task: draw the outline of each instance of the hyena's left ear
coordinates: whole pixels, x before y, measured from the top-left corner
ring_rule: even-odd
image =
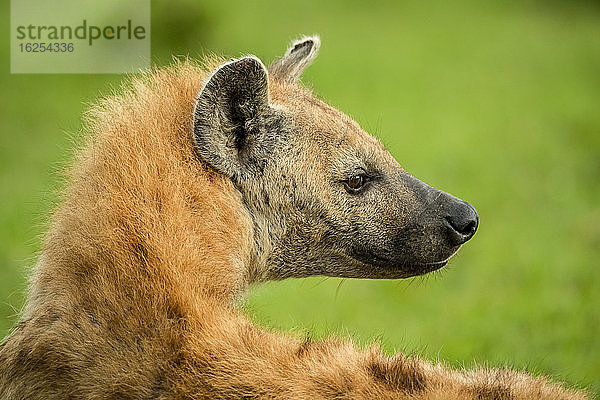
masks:
[[[317,55],[320,44],[319,36],[314,36],[306,37],[294,42],[288,49],[283,57],[271,64],[268,68],[270,74],[275,77],[283,81],[290,83],[297,82],[305,69],[310,65]]]
[[[194,114],[194,139],[200,157],[214,169],[233,179],[237,178],[258,165],[268,156],[267,151],[270,147],[270,138],[266,136],[264,127],[272,115],[269,103],[267,70],[261,61],[255,56],[248,56],[239,59],[235,59],[220,66],[208,79],[197,99]]]

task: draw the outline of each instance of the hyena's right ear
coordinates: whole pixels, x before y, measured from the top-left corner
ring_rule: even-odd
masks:
[[[320,37],[316,36],[304,37],[297,41],[293,42],[286,52],[284,56],[271,64],[268,68],[270,74],[275,77],[285,82],[292,83],[297,82],[305,69],[310,65],[317,55],[320,44]]]
[[[214,169],[233,179],[256,167],[267,156],[266,152],[269,148],[269,140],[265,136],[263,126],[270,113],[267,70],[261,61],[255,56],[249,56],[235,59],[220,66],[208,79],[197,98],[194,114],[194,137],[197,150],[201,158]]]

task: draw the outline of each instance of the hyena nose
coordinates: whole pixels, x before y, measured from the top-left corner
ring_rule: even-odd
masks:
[[[453,205],[445,218],[450,232],[450,240],[456,245],[461,245],[470,239],[475,233],[477,229],[479,217],[475,209],[467,202],[460,200]]]

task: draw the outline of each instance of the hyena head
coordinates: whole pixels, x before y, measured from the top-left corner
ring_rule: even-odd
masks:
[[[254,223],[255,259],[249,279],[256,281],[315,275],[368,278],[401,278],[424,274],[443,267],[460,246],[473,236],[478,226],[478,214],[468,203],[424,183],[407,173],[383,146],[349,117],[314,97],[310,92],[297,84],[300,75],[315,57],[319,46],[318,37],[307,37],[293,44],[283,57],[266,68],[258,58],[251,56],[233,60],[222,65],[208,78],[197,100],[194,119],[194,139],[199,156],[209,167],[228,177],[240,193]]]

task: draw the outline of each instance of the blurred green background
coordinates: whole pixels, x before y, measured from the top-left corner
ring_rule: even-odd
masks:
[[[403,351],[443,360],[454,366],[505,365],[545,374],[600,393],[600,3],[561,1],[385,1],[379,2],[347,1],[231,2],[190,0],[152,3],[152,53],[155,64],[167,65],[173,55],[199,57],[208,51],[232,57],[253,52],[267,63],[283,53],[289,41],[303,34],[320,33],[323,42],[320,55],[302,78],[320,96],[358,120],[364,128],[379,136],[405,168],[424,181],[473,203],[481,215],[479,232],[441,273],[403,281],[344,280],[319,278],[272,283],[253,290],[244,306],[263,325],[318,337],[334,333],[353,337],[362,344],[380,340],[387,352]],[[125,75],[10,75],[9,69],[8,29],[3,29],[0,114],[0,337],[15,323],[23,304],[28,272],[35,260],[64,166],[72,159],[73,138],[79,130],[81,114],[96,97],[118,88]],[[9,27],[9,4],[2,2],[3,26]]]

